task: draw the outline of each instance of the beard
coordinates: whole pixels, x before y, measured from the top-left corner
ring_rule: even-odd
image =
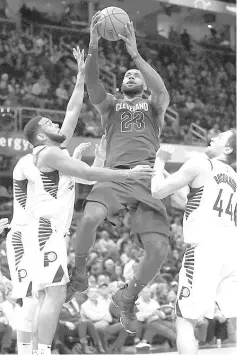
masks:
[[[46,133],[47,137],[53,142],[61,144],[66,140],[66,136],[64,134],[60,134]]]
[[[127,85],[122,84],[121,88],[121,92],[125,95],[129,97],[134,97],[143,93],[144,90],[143,85],[143,84],[132,87],[131,88],[126,86]]]

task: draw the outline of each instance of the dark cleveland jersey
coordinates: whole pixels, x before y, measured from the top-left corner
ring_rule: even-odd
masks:
[[[129,166],[134,166],[138,164],[147,164],[151,165],[155,162],[156,153],[160,145],[159,142],[160,128],[158,124],[158,114],[154,106],[148,99],[136,98],[131,101],[126,101],[122,99],[116,99],[113,105],[105,128],[106,130],[107,147],[106,154],[106,166],[113,168],[120,165]]]

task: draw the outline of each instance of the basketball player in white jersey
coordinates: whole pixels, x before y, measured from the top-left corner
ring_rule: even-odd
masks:
[[[35,259],[37,255],[37,245],[34,243],[35,239],[27,226],[34,216],[35,195],[34,192],[35,175],[38,171],[33,162],[33,154],[28,154],[19,160],[13,172],[14,188],[14,212],[11,224],[11,230],[8,234],[7,239],[7,253],[9,266],[13,283],[13,297],[23,299],[22,315],[17,326],[18,354],[32,354],[32,320],[37,308],[42,300],[36,300],[31,297],[32,291],[32,281],[35,276],[34,271]],[[77,81],[73,92],[67,107],[66,115],[63,124],[62,129],[69,138],[73,135],[80,111],[84,93],[84,60],[83,55],[78,48],[73,50],[74,56],[78,64],[78,72]]]
[[[37,170],[33,163],[33,154],[27,154],[18,161],[13,171],[13,218],[10,225],[11,229],[7,236],[6,243],[8,263],[12,282],[12,297],[17,299],[22,298],[23,302],[20,316],[17,321],[17,342],[18,352],[20,355],[32,353],[32,323],[33,315],[36,310],[38,303],[37,299],[32,297],[32,283],[35,248],[34,240],[28,230],[28,222],[32,219],[35,200],[34,188],[35,174]]]
[[[179,354],[197,354],[197,345],[194,335],[194,330],[197,320],[201,317],[213,318],[215,306],[217,306],[224,317],[234,319],[237,315],[236,301],[237,297],[237,260],[236,256],[237,244],[237,175],[231,166],[236,160],[236,130],[233,129],[225,132],[212,139],[210,145],[206,148],[205,155],[188,160],[177,172],[164,179],[163,174],[165,163],[171,156],[170,150],[166,148],[160,148],[157,153],[155,167],[156,175],[152,180],[152,195],[160,200],[186,185],[191,189],[187,197],[187,203],[184,215],[183,224],[184,241],[189,244],[186,250],[179,276],[179,287],[176,306],[177,322],[177,345]]]

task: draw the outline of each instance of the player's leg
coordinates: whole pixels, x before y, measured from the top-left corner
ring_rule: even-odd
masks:
[[[237,242],[235,241],[232,243],[226,243],[225,245],[221,245],[221,249],[220,253],[225,260],[220,275],[220,282],[217,289],[217,293],[216,302],[220,312],[222,316],[228,319],[229,326],[232,339],[236,342],[237,335],[236,330],[237,309],[236,305],[237,295],[237,260],[236,256]]]
[[[168,252],[168,245],[169,241],[167,235],[157,232],[160,230],[165,232],[166,228],[162,229],[163,221],[163,216],[158,214],[148,206],[140,204],[136,212],[132,217],[132,231],[139,232],[139,237],[145,252],[144,256],[138,265],[133,278],[129,283],[115,293],[112,297],[114,304],[120,307],[121,315],[121,323],[128,332],[135,333],[138,328],[138,324],[135,309],[135,303],[141,290],[156,276],[165,260]]]
[[[198,343],[195,337],[194,329],[197,322],[201,317],[206,316],[209,318],[213,318],[215,305],[216,293],[218,282],[220,266],[220,258],[216,253],[215,246],[203,245],[194,245],[187,248],[185,252],[181,269],[179,275],[179,287],[177,296],[176,309],[177,319],[176,323],[177,335],[177,346],[179,354],[197,354],[198,347]],[[211,263],[210,260],[210,254],[211,256]]]
[[[53,231],[52,227],[52,234],[47,236],[47,240],[40,244],[41,250],[39,253],[40,262],[35,279],[34,289],[44,290],[45,294],[41,308],[39,309],[37,334],[38,340],[38,349],[41,354],[51,354],[51,347],[56,330],[61,309],[66,297],[66,285],[69,280],[67,266],[67,247],[64,235],[57,231]],[[43,241],[40,234],[39,236],[39,242]],[[51,222],[48,220],[47,224]]]
[[[32,354],[33,349],[37,349],[37,347],[33,347],[33,323],[34,315],[38,306],[38,302],[36,298],[31,297],[27,297],[23,299],[23,304],[20,311],[18,315],[17,324],[17,342],[18,354],[21,355],[25,355]]]
[[[75,245],[75,251],[76,255],[75,262],[75,266],[77,271],[79,275],[85,276],[86,270],[86,261],[88,254],[90,248],[94,245],[96,237],[96,230],[99,224],[106,218],[107,214],[107,208],[103,204],[96,202],[88,202],[85,207],[83,215],[77,230]]]
[[[37,307],[34,314],[33,319],[32,329],[33,337],[33,349],[36,350],[38,349],[38,332],[39,316],[42,305],[44,301],[45,296],[45,292],[44,290],[40,290],[38,293],[37,298]]]
[[[96,236],[96,230],[99,225],[107,216],[109,210],[110,215],[125,207],[123,207],[119,202],[116,189],[117,185],[112,183],[97,183],[88,196],[84,212],[76,233],[75,252],[76,255],[75,260],[75,267],[70,278],[70,281],[67,287],[67,292],[66,303],[70,300],[75,292],[84,292],[88,287],[88,279],[86,271],[86,263],[89,251],[95,242]]]
[[[96,202],[88,202],[85,207],[84,212],[76,233],[75,252],[75,266],[72,270],[70,277],[70,281],[67,286],[66,302],[70,301],[75,293],[76,292],[85,292],[88,287],[88,276],[86,270],[86,266],[88,255],[89,250],[93,245],[95,241],[96,237],[96,229],[102,221],[106,218],[107,210],[104,205]]]
[[[41,354],[50,355],[51,353],[51,347],[56,330],[61,309],[65,300],[66,296],[66,285],[59,285],[57,286],[53,286],[45,288],[45,297],[42,305],[39,311],[38,320],[37,339],[38,337],[38,349]]]
[[[197,320],[190,319],[184,318],[177,316],[176,320],[177,338],[176,342],[177,342],[178,353],[180,354],[195,355],[198,353],[198,343],[195,337],[195,335],[194,331],[197,321]]]

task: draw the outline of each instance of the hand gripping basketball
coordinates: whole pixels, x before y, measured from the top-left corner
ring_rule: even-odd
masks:
[[[124,36],[120,34],[118,35],[120,39],[121,39],[125,42],[128,53],[133,57],[137,56],[138,53],[136,39],[135,32],[133,24],[133,22],[128,22],[127,25],[124,26],[124,31],[125,35]]]
[[[101,37],[98,32],[98,28],[101,22],[100,19],[100,11],[98,11],[92,18],[92,20],[90,28],[90,45],[98,45],[98,42]]]

